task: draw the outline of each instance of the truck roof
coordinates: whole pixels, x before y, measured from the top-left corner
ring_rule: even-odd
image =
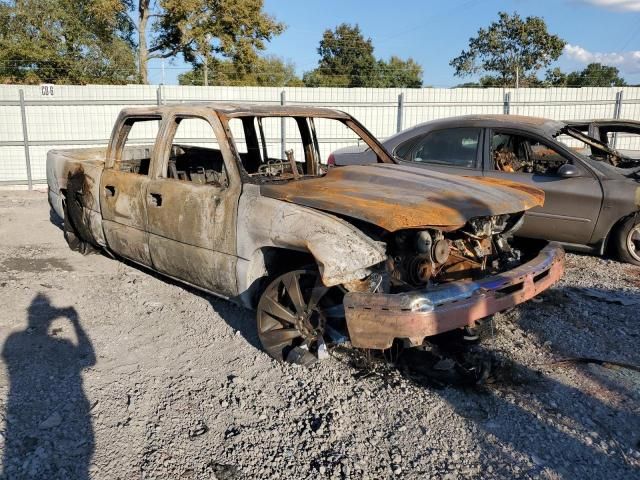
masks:
[[[222,116],[231,118],[235,117],[256,116],[290,116],[319,117],[339,119],[351,119],[351,115],[338,110],[314,106],[237,103],[215,102],[192,102],[188,103],[177,103],[152,107],[130,107],[122,110],[123,115],[160,115],[178,111],[182,113],[186,111],[198,112],[213,111]]]

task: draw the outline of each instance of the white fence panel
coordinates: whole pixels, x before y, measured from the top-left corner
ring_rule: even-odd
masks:
[[[0,183],[27,183],[27,173],[19,92],[23,90],[32,180],[42,182],[45,178],[46,151],[53,148],[81,147],[89,145],[105,146],[119,111],[124,107],[165,103],[214,101],[219,102],[246,102],[264,104],[280,104],[283,99],[288,105],[311,105],[335,108],[346,111],[358,118],[376,136],[384,138],[397,132],[398,127],[407,128],[422,122],[456,115],[505,113],[563,119],[614,118],[617,92],[622,92],[621,117],[640,121],[640,88],[524,89],[368,89],[244,87],[145,86],[141,85],[116,86],[54,86],[52,94],[44,95],[40,86],[0,86]],[[332,150],[348,144],[353,140],[333,124],[327,123],[318,127],[318,137],[321,142],[323,161]],[[619,136],[617,146],[621,148],[640,148],[629,137]],[[202,138],[203,132],[186,130],[181,133],[185,138]],[[279,132],[269,139],[269,149],[278,149]]]

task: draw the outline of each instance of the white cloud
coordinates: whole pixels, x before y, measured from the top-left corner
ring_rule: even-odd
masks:
[[[624,11],[636,11],[640,12],[640,0],[576,0],[582,3],[585,3],[606,8],[613,10]]]
[[[621,72],[628,73],[640,73],[640,51],[614,52],[603,53],[595,52],[591,52],[577,45],[567,44],[564,49],[563,54],[568,58],[581,64],[600,63],[610,66],[616,66]]]

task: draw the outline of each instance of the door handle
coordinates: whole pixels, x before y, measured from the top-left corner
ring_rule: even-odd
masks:
[[[116,193],[116,189],[115,186],[111,185],[106,185],[105,188],[105,195],[108,197],[114,197]]]
[[[150,192],[149,195],[150,200],[153,206],[160,207],[162,204],[162,195],[158,193]]]

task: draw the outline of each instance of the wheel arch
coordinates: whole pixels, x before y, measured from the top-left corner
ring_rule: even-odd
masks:
[[[269,272],[282,272],[282,265],[295,268],[316,264],[326,286],[333,286],[365,277],[370,268],[386,260],[386,245],[371,238],[347,221],[325,212],[283,201],[260,196],[245,195],[244,191],[239,203],[238,226],[238,281],[238,293],[243,297],[253,298],[260,278],[268,277]],[[243,303],[247,305],[247,299],[243,298]]]
[[[292,270],[311,265],[317,265],[314,256],[308,251],[294,250],[290,248],[270,246],[264,246],[255,250],[246,267],[246,289],[241,295],[242,301],[245,306],[254,309],[257,305],[261,294],[270,282],[278,276]]]
[[[635,212],[625,215],[617,219],[611,226],[608,230],[606,235],[602,241],[600,248],[600,256],[610,252],[612,246],[611,241],[612,237],[617,234],[620,229],[625,222],[629,219],[635,217],[640,219],[640,211],[635,211]]]

